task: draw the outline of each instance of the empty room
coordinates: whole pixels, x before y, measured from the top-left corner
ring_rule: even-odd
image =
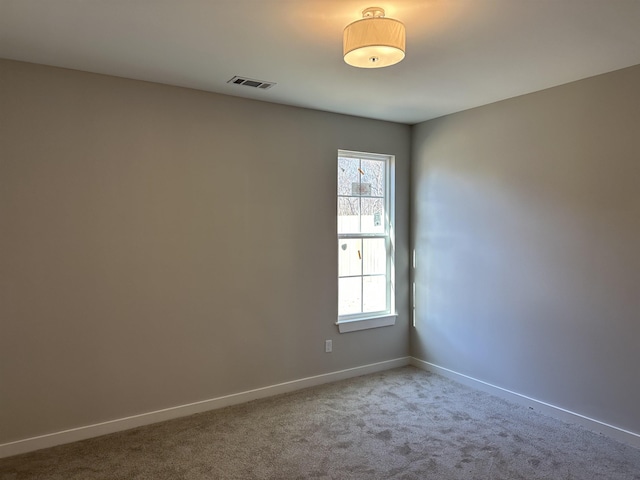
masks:
[[[83,479],[493,479],[640,480],[640,0],[405,0],[374,2],[335,0],[0,0],[0,480]]]

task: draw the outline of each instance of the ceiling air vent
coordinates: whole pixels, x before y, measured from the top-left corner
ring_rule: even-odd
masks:
[[[276,84],[275,82],[268,82],[259,80],[251,79],[244,77],[235,76],[230,79],[227,83],[246,86],[260,89],[265,90],[270,88]]]

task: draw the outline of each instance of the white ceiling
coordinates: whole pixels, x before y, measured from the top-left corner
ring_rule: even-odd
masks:
[[[640,63],[640,0],[222,0],[0,0],[0,57],[169,84],[261,100],[412,124],[417,122]],[[359,18],[364,7],[379,6],[407,25],[407,56],[401,64],[381,69],[355,69],[342,61],[342,31],[347,24]],[[265,91],[225,83],[235,74],[278,83]]]

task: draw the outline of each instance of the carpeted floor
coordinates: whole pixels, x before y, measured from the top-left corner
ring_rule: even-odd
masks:
[[[167,480],[236,479],[462,479],[640,480],[640,451],[577,426],[565,424],[523,407],[466,387],[439,376],[410,367],[406,367],[140,428],[85,441],[0,460],[0,480],[87,479]]]

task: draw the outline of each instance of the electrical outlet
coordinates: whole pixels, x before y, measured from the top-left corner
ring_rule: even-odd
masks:
[[[328,353],[332,352],[332,340],[325,340],[325,353]]]

